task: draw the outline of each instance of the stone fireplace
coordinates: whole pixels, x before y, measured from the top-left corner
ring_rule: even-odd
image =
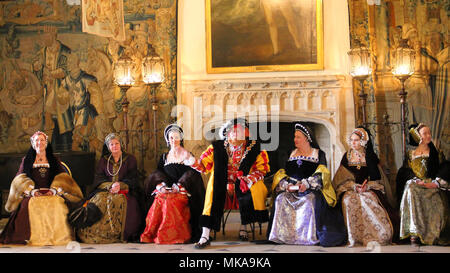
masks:
[[[297,121],[306,122],[312,129],[321,148],[327,155],[328,169],[334,174],[346,149],[344,145],[347,136],[354,127],[354,105],[350,78],[340,75],[321,75],[315,76],[272,78],[253,78],[210,80],[183,80],[181,90],[178,94],[178,108],[171,114],[177,116],[178,123],[182,126],[185,132],[185,147],[198,157],[209,144],[214,137],[214,132],[227,120],[237,117],[246,117],[250,124],[252,135],[256,133],[267,145],[271,164],[271,171],[275,172],[282,167],[293,148],[293,131],[292,122]]]

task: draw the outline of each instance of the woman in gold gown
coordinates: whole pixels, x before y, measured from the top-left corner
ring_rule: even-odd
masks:
[[[397,184],[397,193],[400,198],[400,215],[401,219],[400,228],[400,239],[410,238],[411,244],[423,244],[430,245],[434,244],[447,245],[450,241],[447,235],[449,228],[448,218],[449,214],[448,199],[447,195],[449,187],[445,177],[441,175],[443,170],[448,169],[448,164],[444,166],[444,160],[443,155],[439,153],[431,140],[431,131],[429,127],[421,123],[422,124],[410,126],[410,144],[417,147],[407,153],[407,157],[403,165],[398,172],[396,180]]]

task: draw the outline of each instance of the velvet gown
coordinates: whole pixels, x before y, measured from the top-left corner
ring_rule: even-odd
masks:
[[[67,215],[69,211],[70,202],[66,199],[58,195],[48,196],[31,197],[27,195],[23,199],[19,204],[18,208],[13,211],[9,219],[0,236],[0,243],[5,244],[53,245],[63,245],[75,239],[72,229],[67,222]],[[26,174],[24,161],[25,157],[22,161],[16,176],[14,180],[21,181],[30,178],[34,183],[34,189],[50,188],[55,180],[66,179],[72,179],[65,171],[59,160],[55,159],[56,167],[33,166],[30,163],[30,177]],[[79,201],[82,197],[81,191],[73,180],[74,186]],[[53,176],[51,173],[53,168]]]

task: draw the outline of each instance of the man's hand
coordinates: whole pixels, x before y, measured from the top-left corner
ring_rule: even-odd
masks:
[[[242,193],[246,193],[249,189],[247,182],[246,183],[245,179],[240,179],[240,188],[242,192]]]

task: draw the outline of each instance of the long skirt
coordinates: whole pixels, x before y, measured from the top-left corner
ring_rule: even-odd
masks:
[[[348,245],[352,247],[356,244],[361,244],[365,246],[370,242],[374,241],[381,245],[385,245],[390,244],[393,236],[393,228],[387,212],[381,204],[376,195],[376,194],[371,191],[360,193],[353,191],[346,191],[342,199],[342,209],[348,233]]]
[[[152,205],[148,212],[146,219],[146,227],[140,238],[141,242],[163,244],[170,244],[185,243],[189,241],[191,237],[190,214],[190,210],[188,204],[189,200],[185,194],[177,193],[166,193],[162,194],[158,194],[154,200]]]
[[[439,189],[428,189],[418,185],[411,180],[406,183],[400,206],[401,217],[400,228],[400,238],[403,239],[413,236],[419,237],[422,243],[425,244],[430,245],[438,243],[440,234],[445,227],[447,218],[446,214],[447,208],[445,207],[447,203],[444,196]]]
[[[103,215],[101,219],[90,227],[77,230],[77,237],[84,243],[100,244],[115,243],[138,240],[139,236],[141,221],[141,212],[136,197],[130,194],[113,194],[108,191],[103,191],[95,194],[89,201],[94,203],[99,208]]]
[[[345,244],[347,240],[347,233],[341,212],[337,208],[329,207],[324,197],[320,191],[308,191],[302,193],[293,193],[283,192],[276,197],[274,204],[273,220],[269,225],[270,229],[269,240],[274,242],[288,244],[311,245],[318,244],[325,247],[337,246]]]
[[[316,226],[315,215],[315,207],[314,209],[315,198],[314,194],[309,194],[302,196],[298,196],[292,193],[284,192],[277,196],[275,203],[275,210],[273,220],[272,228],[269,236],[269,240],[277,243],[305,245],[314,245],[319,243]]]
[[[67,217],[68,209],[63,198],[56,196],[41,196],[37,197],[29,197],[24,199],[17,210],[13,212],[1,235],[0,243],[9,244],[25,244],[38,246],[49,245],[64,245],[74,240],[74,234],[72,229],[67,222]]]

